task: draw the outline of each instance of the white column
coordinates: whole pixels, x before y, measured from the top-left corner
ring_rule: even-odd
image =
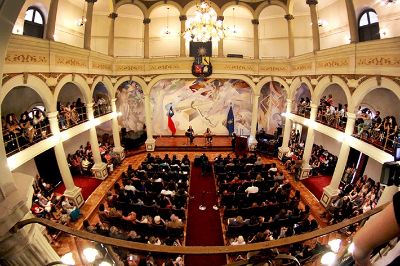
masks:
[[[186,56],[185,52],[186,48],[185,45],[186,41],[183,34],[185,31],[185,25],[187,18],[187,16],[185,15],[181,15],[180,14],[179,19],[181,23],[181,28],[180,47],[180,57],[184,57]]]
[[[288,29],[288,33],[289,51],[289,58],[293,57],[294,55],[294,40],[293,31],[292,22],[291,22],[294,18],[294,16],[290,14],[288,14],[283,17],[287,20]]]
[[[155,140],[153,137],[153,133],[152,116],[150,102],[150,95],[146,93],[144,94],[145,106],[145,117],[146,123],[147,139],[145,143],[146,145],[146,150],[149,151],[154,151],[155,149]]]
[[[291,99],[287,99],[286,111],[285,124],[283,135],[282,146],[278,148],[278,159],[282,160],[284,154],[288,152],[289,150],[288,144],[289,144],[290,135],[292,126],[292,121],[286,116],[292,112],[292,101]]]
[[[359,41],[358,30],[358,25],[356,17],[354,5],[353,0],[345,0],[347,13],[348,18],[348,22],[350,33],[350,42],[352,43],[356,43]]]
[[[87,4],[86,19],[84,35],[84,49],[91,49],[91,35],[92,29],[93,11],[93,7],[95,2],[97,2],[97,0],[86,0]]]
[[[57,12],[59,0],[51,0],[48,16],[47,26],[46,33],[46,38],[49,40],[55,41],[54,40],[55,29],[56,23]]]
[[[0,238],[0,256],[2,265],[8,266],[27,265],[46,265],[53,262],[61,260],[42,233],[44,227],[37,224],[30,224],[19,230],[15,233],[8,233]],[[32,214],[29,214],[27,218],[31,218]]]
[[[330,184],[325,188],[322,196],[320,200],[322,205],[326,207],[329,206],[330,202],[339,194],[339,190],[338,190],[347,162],[349,154],[350,148],[349,144],[348,144],[346,136],[350,136],[353,131],[355,123],[355,119],[356,117],[354,113],[347,113],[347,121],[343,140],[335,168]]]
[[[318,18],[316,8],[317,3],[318,5],[318,1],[316,0],[306,0],[306,4],[308,4],[310,8],[310,12],[312,25],[313,43],[313,51],[319,51],[320,49],[320,40],[319,31]]]
[[[144,58],[149,58],[149,25],[151,21],[151,19],[149,18],[144,18],[143,22],[144,24]]]
[[[313,129],[317,112],[318,108],[318,106],[314,104],[311,104],[311,109],[310,118],[308,121],[308,128],[304,151],[303,156],[303,161],[300,176],[299,178],[302,179],[308,178],[311,168],[309,164],[309,163],[311,156],[312,149],[314,142],[314,129]]]
[[[125,158],[125,154],[124,149],[121,145],[120,137],[120,133],[118,121],[118,115],[116,105],[116,98],[113,98],[111,101],[111,105],[112,111],[114,115],[112,121],[112,129],[113,133],[114,147],[113,151],[118,155],[121,161]]]
[[[223,39],[220,39],[219,43],[218,41],[218,57],[224,57],[223,46]],[[224,16],[218,16],[217,19],[218,20],[222,21],[224,20]]]
[[[115,29],[115,20],[118,16],[118,14],[114,12],[107,16],[111,19],[110,24],[110,26],[108,40],[108,55],[110,56],[114,56],[114,41],[115,33],[114,35]]]
[[[259,24],[259,20],[257,19],[253,19],[252,22],[253,26],[254,44],[254,59],[259,59],[259,30],[258,28]]]
[[[26,200],[26,192],[21,192],[17,189],[20,189],[15,182],[13,176],[8,167],[3,138],[1,138],[0,141],[0,211],[0,253],[1,255],[2,246],[1,242],[3,238],[3,235],[7,234],[10,229],[15,225],[15,223],[22,219],[29,209],[25,202]]]
[[[256,94],[252,94],[252,115],[251,126],[250,135],[248,141],[248,146],[250,151],[255,151],[256,149],[257,144],[256,135],[256,131],[258,114],[259,100],[260,95]]]
[[[58,143],[54,147],[54,149],[57,162],[64,184],[66,188],[64,195],[73,201],[75,205],[79,207],[83,205],[84,201],[81,192],[81,188],[75,186],[67,161],[67,160],[61,139],[57,116],[58,112],[52,112],[47,114],[51,130],[54,137],[59,137]]]
[[[107,165],[103,162],[102,162],[100,153],[99,149],[98,140],[96,129],[96,124],[94,116],[93,103],[88,103],[87,106],[87,110],[88,118],[91,124],[91,126],[89,130],[90,136],[90,141],[92,150],[93,158],[95,163],[93,167],[92,168],[95,178],[103,180],[108,176]]]

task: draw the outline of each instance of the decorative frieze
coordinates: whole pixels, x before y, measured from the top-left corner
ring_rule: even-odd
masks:
[[[321,61],[317,62],[317,67],[320,68],[341,68],[349,66],[349,59],[347,58],[336,58],[338,59],[333,59]]]
[[[144,65],[116,65],[116,71],[127,71],[138,72],[142,72],[146,69],[144,69]]]
[[[88,61],[84,59],[74,58],[75,57],[57,56],[56,54],[55,59],[56,65],[67,66],[77,67],[86,68],[88,67]]]
[[[6,56],[5,58],[5,62],[9,64],[33,64],[44,65],[49,63],[48,56],[44,54],[31,54],[20,52],[8,51]]]
[[[357,59],[357,65],[360,66],[390,66],[399,67],[400,65],[400,56],[398,55],[390,55],[388,56],[372,56],[374,57],[368,56],[359,56]]]
[[[169,70],[175,70],[180,69],[180,68],[179,64],[175,64],[169,63],[171,64],[157,64],[149,65],[147,69],[148,71],[152,71]]]
[[[289,70],[289,64],[264,64],[259,66],[259,71],[262,72],[288,72]]]
[[[292,66],[292,71],[308,71],[312,70],[312,63],[310,62],[306,63],[298,64],[294,64],[290,65]]]
[[[92,61],[92,67],[93,69],[106,70],[112,71],[112,64],[104,63],[96,61]]]

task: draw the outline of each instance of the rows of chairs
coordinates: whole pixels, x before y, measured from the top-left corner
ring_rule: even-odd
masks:
[[[138,235],[143,236],[148,236],[167,237],[167,236],[175,238],[179,238],[183,237],[184,232],[184,228],[172,228],[168,227],[163,224],[157,225],[158,224],[138,223],[131,223],[124,220],[118,217],[101,217],[102,222],[104,222],[117,227],[118,228],[123,228],[124,231],[135,231]]]
[[[268,222],[264,222],[260,224],[252,224],[232,225],[228,225],[226,235],[228,237],[236,237],[240,235],[245,236],[243,237],[248,238],[258,233],[259,232],[264,232],[268,229],[272,232],[279,232],[282,226],[283,227],[292,227],[301,220],[300,217],[293,217],[291,218],[281,219],[274,221]]]

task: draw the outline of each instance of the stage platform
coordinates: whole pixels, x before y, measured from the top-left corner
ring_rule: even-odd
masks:
[[[212,145],[206,145],[205,136],[196,136],[194,140],[193,144],[190,144],[188,138],[184,136],[173,136],[175,137],[167,136],[154,137],[156,140],[156,146],[155,150],[158,151],[231,151],[232,149],[231,142],[231,138],[228,136],[214,136],[213,138]]]

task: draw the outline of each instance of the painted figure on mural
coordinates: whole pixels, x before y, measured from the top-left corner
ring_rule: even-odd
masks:
[[[129,131],[139,131],[143,130],[143,125],[145,124],[144,105],[144,98],[143,91],[137,83],[133,81],[124,82],[118,89],[116,97],[117,101],[116,100],[117,111],[121,113],[118,119],[120,126],[125,128]]]
[[[283,120],[281,114],[283,112],[285,112],[286,104],[286,100],[287,96],[285,92],[278,82],[269,82],[265,84],[261,90],[261,95],[259,103],[258,122],[259,127],[263,127],[268,134],[273,134],[277,128],[282,126]]]
[[[243,134],[249,134],[251,121],[251,90],[248,84],[240,80],[200,79],[192,80],[179,79],[175,80],[163,80],[155,84],[151,91],[151,97],[153,109],[153,119],[154,133],[164,135],[170,133],[165,116],[166,107],[173,106],[174,114],[173,120],[176,126],[177,134],[183,134],[190,123],[196,130],[203,131],[207,128],[218,134],[227,134],[226,123],[226,119],[231,103],[235,116],[235,127]]]

